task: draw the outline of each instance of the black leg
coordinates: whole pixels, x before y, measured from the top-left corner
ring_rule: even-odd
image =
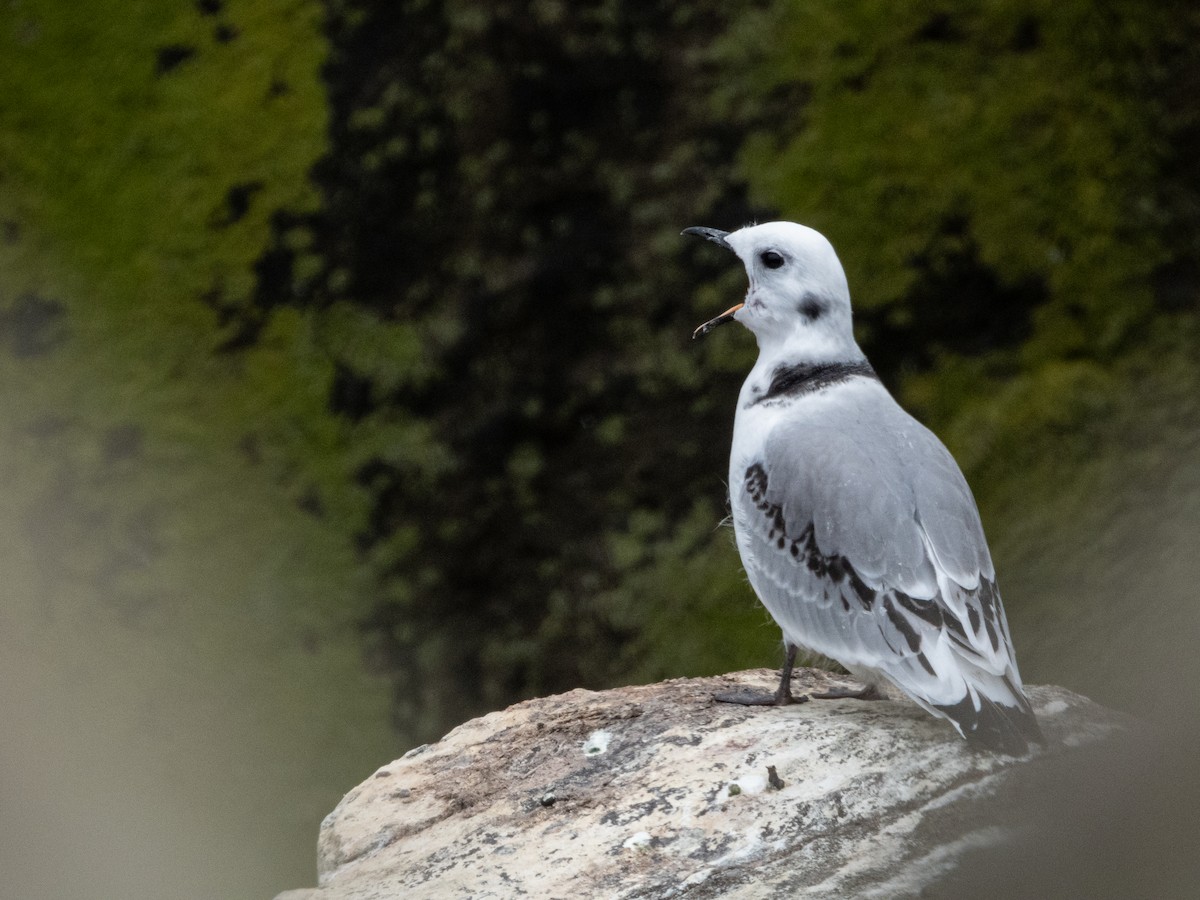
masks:
[[[764,694],[752,691],[741,691],[714,695],[714,699],[720,702],[751,706],[780,706],[807,702],[808,697],[803,695],[797,698],[791,692],[791,679],[798,650],[795,645],[787,644],[785,661],[782,671],[779,686],[773,694]]]
[[[776,705],[785,705],[798,702],[794,697],[791,691],[791,681],[798,650],[798,646],[791,644],[785,644],[786,653],[784,665],[781,674],[781,680],[776,692]],[[806,702],[806,696],[802,702]]]

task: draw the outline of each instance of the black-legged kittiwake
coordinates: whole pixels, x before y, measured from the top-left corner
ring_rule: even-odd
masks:
[[[991,559],[974,498],[955,460],[936,436],[902,409],[883,386],[853,337],[848,283],[834,248],[818,231],[795,223],[774,222],[727,232],[709,228],[686,228],[735,253],[745,265],[750,285],[744,301],[696,329],[695,337],[734,319],[755,333],[760,353],[738,396],[728,480],[736,541],[752,587],[783,632],[788,657],[778,691],[767,698],[722,697],[735,702],[793,703],[789,678],[798,647],[835,659],[871,687],[891,683],[929,712],[949,720],[968,741],[1017,756],[1043,738],[1022,686]]]

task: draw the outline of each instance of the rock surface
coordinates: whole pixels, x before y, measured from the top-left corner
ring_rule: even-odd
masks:
[[[1128,720],[1060,687],[1027,689],[1049,743],[1033,757],[1017,760],[972,751],[948,725],[905,701],[820,700],[783,708],[747,708],[713,702],[712,693],[743,687],[773,690],[776,673],[763,669],[704,679],[684,679],[595,693],[581,690],[526,702],[466,723],[433,745],[417,747],[352,790],[322,824],[319,841],[319,888],[280,895],[288,900],[381,900],[385,898],[638,898],[901,897],[915,895],[952,871],[963,854],[1004,841],[1011,830],[994,815],[1008,786],[1028,772],[1121,730]],[[857,686],[851,679],[815,670],[799,670],[794,687],[801,691]]]

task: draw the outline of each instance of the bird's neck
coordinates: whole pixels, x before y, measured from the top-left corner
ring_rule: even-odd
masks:
[[[794,332],[783,340],[759,340],[760,351],[758,359],[746,380],[739,398],[739,407],[745,409],[797,398],[839,384],[857,376],[876,378],[874,371],[853,338],[834,334],[824,334],[811,329],[808,333]]]
[[[756,335],[759,346],[759,356],[753,371],[758,374],[770,373],[781,367],[816,366],[844,363],[851,364],[866,363],[866,358],[851,334],[841,334],[801,327],[782,334],[775,332]]]

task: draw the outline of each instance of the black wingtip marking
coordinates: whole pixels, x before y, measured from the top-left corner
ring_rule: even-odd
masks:
[[[1021,756],[1028,752],[1030,743],[1044,744],[1045,740],[1030,706],[1022,693],[1014,690],[1014,705],[1010,706],[995,702],[985,697],[979,697],[980,706],[977,711],[969,693],[958,703],[935,707],[959,725],[966,740],[974,747],[1014,756]],[[1011,684],[1005,679],[1011,689]]]

